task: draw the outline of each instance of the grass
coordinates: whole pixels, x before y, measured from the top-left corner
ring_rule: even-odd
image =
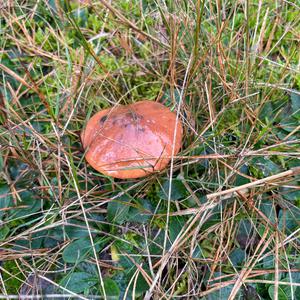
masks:
[[[300,1],[199,1],[104,1],[13,1],[6,0],[0,4],[0,235],[0,299],[18,299],[20,295],[42,295],[46,299],[208,299],[267,299],[300,299],[300,267],[299,244],[300,196],[299,185],[300,125],[300,26]],[[162,102],[175,112],[184,124],[184,146],[166,170],[141,179],[131,180],[112,179],[95,171],[85,162],[80,140],[80,133],[89,117],[99,110],[121,104],[133,103],[145,99]]]

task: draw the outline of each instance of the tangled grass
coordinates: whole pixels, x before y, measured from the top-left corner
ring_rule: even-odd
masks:
[[[0,5],[0,226],[0,299],[34,299],[40,297],[51,299],[221,299],[300,299],[299,223],[300,217],[299,164],[300,128],[300,51],[300,1],[225,0],[115,1],[3,0]],[[166,171],[136,180],[115,180],[98,173],[86,165],[79,135],[89,117],[100,109],[136,102],[145,99],[161,102],[178,114],[184,125],[185,137],[182,150]]]

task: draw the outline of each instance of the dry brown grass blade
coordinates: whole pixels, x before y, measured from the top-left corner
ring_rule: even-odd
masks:
[[[27,257],[37,257],[44,256],[49,254],[50,249],[42,249],[26,250],[22,250],[22,254],[18,251],[2,250],[0,248],[0,260],[2,261],[22,258]]]
[[[206,195],[207,199],[210,200],[208,204],[203,205],[208,207],[206,208],[211,208],[218,204],[214,201],[217,199],[223,200],[228,199],[236,195],[238,196],[239,194],[246,195],[249,193],[249,189],[263,185],[272,184],[277,181],[284,178],[286,181],[288,177],[294,176],[300,174],[300,167],[297,167],[290,170],[283,172],[258,180],[236,187],[222,191]],[[171,216],[176,216],[185,215],[196,214],[203,210],[203,206],[199,208],[191,208],[170,213]],[[156,216],[163,216],[166,214],[159,214]]]
[[[68,63],[67,61],[62,59],[56,55],[50,52],[48,52],[34,45],[27,45],[26,43],[11,36],[9,36],[13,41],[25,50],[30,54],[36,56],[45,57],[43,58],[49,59],[53,61],[56,61],[64,65],[67,65]]]
[[[22,84],[28,88],[32,90],[34,90],[34,87],[33,87],[24,80],[24,78],[23,78],[10,69],[4,65],[0,63],[0,68],[5,72],[11,76]]]
[[[77,93],[80,82],[82,76],[83,70],[84,55],[83,51],[77,50],[76,53],[76,58],[78,58],[78,61],[74,62],[73,68],[73,72],[72,76],[70,80],[71,81],[71,85],[69,95],[66,100],[64,105],[63,106],[60,111],[60,115],[62,116],[66,111],[70,112],[74,109],[73,98],[76,98]]]
[[[39,274],[38,277],[50,283],[60,289],[66,292],[67,292],[68,295],[72,295],[74,297],[78,299],[86,300],[90,300],[89,299],[85,297],[73,292],[68,289],[63,287],[50,279],[47,277]]]
[[[222,196],[228,195],[232,195],[239,191],[245,190],[254,187],[264,184],[267,184],[279,179],[297,175],[300,174],[300,167],[295,167],[295,168],[270,176],[252,182],[223,191],[218,192],[207,195],[207,200],[212,200]]]
[[[52,116],[54,119],[54,116],[45,96],[40,90],[38,86],[31,76],[30,73],[24,65],[24,64],[21,63],[24,69],[32,84],[32,85],[26,82],[26,80],[4,65],[0,63],[0,68],[15,79],[28,88],[38,94],[39,97],[45,106],[50,116]]]
[[[298,124],[287,132],[281,132],[282,109],[276,106],[277,99],[286,109],[290,104],[290,95],[298,85],[297,56],[286,50],[295,47],[298,35],[299,18],[289,19],[300,7],[290,1],[284,1],[280,7],[275,3],[240,1],[139,1],[67,1],[71,7],[66,13],[63,1],[24,1],[8,1],[2,9],[4,20],[0,69],[4,79],[0,87],[0,117],[4,122],[0,135],[0,189],[6,185],[1,200],[10,198],[12,204],[0,209],[1,224],[10,230],[0,244],[7,251],[5,261],[1,264],[0,284],[2,293],[7,297],[12,287],[9,277],[21,281],[30,274],[37,274],[51,281],[53,272],[57,273],[56,287],[70,296],[69,291],[61,287],[59,279],[81,270],[79,265],[65,264],[63,251],[73,240],[68,231],[89,231],[91,243],[104,236],[110,240],[100,252],[84,258],[84,262],[99,270],[95,274],[95,286],[83,295],[71,294],[75,298],[92,298],[97,283],[96,297],[100,296],[100,279],[110,278],[120,285],[113,275],[124,275],[123,259],[132,265],[133,275],[126,278],[128,297],[137,297],[139,278],[144,277],[152,289],[149,298],[161,299],[215,297],[232,289],[232,297],[239,297],[251,285],[253,289],[262,287],[267,294],[269,285],[274,285],[279,299],[281,285],[294,290],[299,284],[293,282],[294,260],[299,251],[299,230],[288,226],[288,219],[297,216],[298,204],[288,199],[291,193],[296,194],[299,169],[292,169],[299,156]],[[78,135],[88,114],[119,103],[140,101],[142,97],[154,99],[176,110],[182,101],[180,116],[185,126],[185,139],[181,154],[170,158],[177,160],[164,171],[133,182],[109,179],[90,169],[85,162]],[[143,223],[125,220],[121,225],[110,221],[110,203],[124,195],[130,198],[130,212],[135,209],[148,220]],[[60,238],[48,254],[27,245],[14,257],[13,251],[20,242],[41,240],[43,247],[54,232]],[[23,191],[28,191],[42,204],[38,211],[29,213],[22,218],[12,219],[24,208],[31,208],[22,204]],[[249,249],[238,243],[244,223],[251,226]],[[112,264],[108,257],[110,246],[116,242],[122,259]],[[160,194],[167,182],[176,180],[167,204]],[[262,238],[269,246],[262,254],[263,245],[257,248],[262,228],[269,228],[268,236]],[[232,260],[233,250],[244,251],[245,265]],[[56,123],[42,103],[43,99],[49,102],[50,108],[63,125]],[[176,184],[182,179],[182,198],[175,200]],[[265,259],[275,258],[275,268],[263,269]],[[190,56],[192,61],[186,84],[182,84]],[[262,160],[278,166],[264,172]],[[15,177],[10,170],[20,163],[19,175]],[[7,258],[17,265],[17,271],[11,270]],[[271,118],[264,112],[274,105]],[[268,215],[268,206],[274,208],[274,217]],[[245,178],[250,184],[238,186]],[[261,279],[269,273],[272,280]],[[135,202],[146,199],[148,205]],[[163,233],[168,241],[164,246]],[[178,229],[172,231],[178,220]],[[39,100],[39,90],[44,94]],[[271,122],[279,119],[278,125]]]
[[[279,283],[278,285],[279,279],[279,235],[277,231],[275,231],[275,271],[274,288],[274,300],[278,300],[278,293]]]
[[[243,268],[239,275],[238,276],[230,294],[228,300],[233,300],[237,294],[244,282],[248,275],[250,274],[256,263],[260,254],[264,252],[270,244],[273,237],[272,236],[266,241],[269,230],[266,230],[261,238],[260,242],[258,244],[254,253],[250,259]]]
[[[169,45],[164,43],[156,38],[145,32],[141,30],[133,23],[122,15],[122,13],[121,13],[109,3],[108,2],[103,0],[99,0],[100,3],[111,11],[111,13],[117,17],[121,23],[122,23],[140,34],[151,40],[159,45],[163,46],[168,49],[171,47]]]

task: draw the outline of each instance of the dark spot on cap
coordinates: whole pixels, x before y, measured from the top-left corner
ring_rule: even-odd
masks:
[[[145,128],[140,127],[137,129],[141,132],[145,132]]]
[[[127,114],[126,112],[126,117],[131,119],[131,121],[135,121],[139,120],[144,119],[144,116],[142,115],[140,115],[134,112],[128,112]]]
[[[107,120],[107,115],[106,115],[102,117],[101,116],[100,122],[103,123]]]

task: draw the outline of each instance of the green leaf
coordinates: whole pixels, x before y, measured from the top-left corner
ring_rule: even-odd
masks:
[[[171,200],[178,200],[186,197],[187,196],[187,192],[185,187],[181,180],[175,179],[172,180]],[[161,189],[159,193],[159,197],[164,200],[168,200],[168,196],[169,190],[170,181],[169,180],[165,180],[163,184]]]
[[[129,201],[129,199],[126,195],[117,199],[115,199],[109,202],[107,208],[107,212],[108,220],[113,223],[120,224],[124,223],[126,220],[129,210],[130,206],[128,205]]]
[[[211,240],[210,239],[206,239],[202,241],[200,245],[201,256],[204,258],[211,258],[213,257],[214,247],[214,246]]]
[[[88,230],[85,223],[74,220],[70,220],[69,225],[68,223],[65,227],[65,232],[69,239],[71,239],[87,237],[89,234]],[[93,230],[91,228],[91,230],[93,234]]]
[[[169,228],[170,239],[173,243],[177,237],[185,223],[185,218],[183,217],[172,217],[170,221]]]
[[[81,272],[89,273],[90,274],[95,274],[93,275],[98,276],[98,271],[96,265],[92,262],[88,260],[84,261],[83,261],[76,265],[76,270],[77,270]]]
[[[153,255],[161,255],[161,253],[164,243],[165,230],[163,229],[161,229],[159,233],[156,235],[153,234],[151,238],[153,238],[153,243],[152,241],[149,245],[149,252]],[[170,245],[169,240],[167,243],[167,249]]]
[[[299,120],[298,120],[295,118],[289,118],[287,119],[286,119],[281,122],[280,123],[281,128],[288,132],[291,132],[295,130],[295,129],[299,124]]]
[[[130,222],[144,223],[148,222],[151,217],[152,216],[148,213],[150,212],[151,214],[152,208],[151,203],[146,199],[141,199],[136,201],[139,203],[136,206],[138,207],[130,207],[127,215],[126,220]]]
[[[83,292],[93,286],[98,282],[98,279],[91,274],[83,272],[76,272],[67,275],[60,281],[60,285],[61,285],[71,291],[76,293],[80,293]]]
[[[221,289],[211,293],[204,299],[209,300],[228,300],[233,287],[233,285],[232,285],[222,288]],[[241,293],[239,292],[235,299],[239,299],[239,296],[237,296]]]
[[[292,272],[290,275],[291,277],[293,282],[300,282],[300,272]],[[289,280],[289,276],[288,274],[287,277]],[[299,286],[298,289],[300,289]]]
[[[294,186],[295,188],[287,187],[284,186],[280,188],[280,191],[283,198],[290,201],[299,201],[300,199],[300,190],[298,189],[297,188],[299,185],[300,184],[296,181],[292,181],[288,184],[291,186]]]
[[[266,269],[273,269],[275,265],[275,259],[273,255],[270,255],[266,256],[263,260],[263,267]],[[272,276],[274,276],[273,273]]]
[[[265,119],[269,120],[271,118],[272,120],[276,112],[273,107],[272,102],[269,101],[265,103],[262,108],[259,114],[259,118],[262,119],[267,120]]]
[[[258,300],[265,299],[259,296],[259,292],[257,288],[256,289],[257,285],[256,284],[252,285],[248,284],[243,287],[243,296],[242,300]]]
[[[0,241],[3,241],[5,239],[9,232],[10,231],[8,226],[2,226],[0,229]]]
[[[117,249],[117,254],[121,253],[119,263],[124,269],[126,273],[129,272],[136,268],[135,267],[134,263],[126,255],[122,255],[125,253],[129,255],[132,254],[136,254],[133,246],[131,243],[125,243],[121,241],[114,242]],[[140,261],[140,257],[138,256],[137,255],[134,259],[139,262]]]
[[[290,300],[290,295],[288,295],[286,291],[281,288],[281,286],[279,286],[278,289],[278,298],[276,299],[281,300]],[[274,297],[274,293],[275,289],[274,285],[272,285],[268,288],[268,292],[271,299],[273,300],[275,299]]]
[[[110,278],[105,278],[103,281],[106,295],[109,299],[113,300],[115,299],[119,299],[120,294],[120,290],[116,282]]]
[[[38,211],[42,208],[42,202],[40,197],[36,197],[34,193],[27,191],[20,193],[20,197],[22,201],[22,202],[17,203],[21,206],[26,206],[21,208],[17,208],[11,212],[11,218],[16,218],[27,217],[33,214]]]
[[[291,201],[300,201],[300,190],[293,190],[295,191],[291,191],[287,193],[285,193],[282,195],[284,199]],[[285,190],[285,188],[282,189]]]
[[[260,204],[259,208],[270,221],[274,224],[275,224],[277,220],[276,213],[276,208],[274,204],[274,203],[269,200],[262,200]]]
[[[2,171],[4,166],[3,157],[1,153],[0,154],[0,171]]]
[[[67,263],[73,263],[81,261],[84,258],[89,254],[90,254],[92,250],[91,243],[89,238],[84,238],[73,241],[64,249],[62,256],[63,260]]]
[[[297,229],[298,223],[296,222],[300,220],[300,210],[297,208],[296,207],[294,211],[286,210],[280,210],[279,215],[279,222],[278,226],[279,230],[284,231],[286,232],[287,230],[291,233],[293,230]]]
[[[291,105],[293,113],[293,116],[297,118],[300,117],[300,95],[298,90],[297,93],[291,93]]]
[[[91,238],[87,237],[86,238],[82,238],[74,241],[69,244],[64,250],[62,256],[63,260],[67,263],[74,263],[79,262],[86,258],[87,257],[92,255],[93,253],[92,245],[91,244],[90,239]],[[94,243],[96,251],[100,251],[103,245],[107,242],[108,238],[103,238],[97,241],[95,239]]]
[[[52,230],[46,231],[48,230],[43,230],[32,234],[31,247],[34,249],[42,248],[43,246],[46,248],[48,247],[45,245],[48,238],[48,233]],[[63,241],[63,238],[60,240]],[[57,242],[56,247],[58,244]],[[44,245],[43,244],[44,242]]]
[[[166,106],[174,105],[173,104],[173,100],[171,96],[171,91],[169,90],[167,90],[164,94],[162,98],[163,100],[166,104]],[[176,102],[178,103],[180,99],[180,94],[177,89],[174,92],[174,97]]]
[[[256,157],[251,160],[251,169],[253,174],[257,177],[265,177],[273,175],[279,173],[281,170],[278,165],[274,163],[274,162],[267,158],[261,157]]]
[[[250,182],[250,181],[246,176],[242,176],[238,174],[236,176],[235,182],[235,186],[239,186]],[[240,167],[239,172],[243,174],[248,175],[249,173],[248,166],[246,165],[244,165]]]
[[[12,198],[10,194],[10,190],[8,186],[6,185],[2,186],[0,186],[0,220],[1,220],[5,213],[5,210],[1,211],[1,209],[11,207],[13,205]]]
[[[241,219],[238,225],[237,237],[236,238],[239,245],[241,249],[245,249],[249,247],[252,247],[253,243],[255,243],[255,232],[253,224],[248,220],[244,219]]]
[[[229,257],[234,267],[236,267],[243,264],[245,262],[246,258],[246,252],[243,250],[239,248],[236,248],[230,253]]]
[[[139,296],[143,293],[149,289],[149,285],[140,272],[137,279],[137,281],[135,291],[136,295]],[[149,271],[148,273],[150,273]]]
[[[197,259],[202,258],[202,251],[199,245],[197,244],[193,252],[192,257],[192,258],[196,258]]]
[[[121,295],[123,296],[126,289],[128,289],[129,282],[131,282],[131,284],[129,288],[129,294],[127,295],[131,295],[132,293],[133,286],[132,277],[134,275],[136,268],[132,268],[132,269],[129,273],[128,271],[116,273],[113,277],[114,281],[117,282],[120,289]],[[143,299],[143,297],[139,298],[143,293],[149,289],[149,286],[141,274],[139,274],[136,282],[135,291],[136,299]],[[150,272],[146,267],[146,271],[145,269],[145,265],[143,268],[146,272],[150,274]],[[129,297],[125,298],[128,299],[132,299]],[[120,297],[121,300],[124,297]],[[114,298],[111,299],[114,300]]]
[[[8,293],[14,293],[18,294],[23,283],[26,280],[25,275],[22,271],[21,273],[19,268],[20,266],[17,262],[17,260],[8,260],[6,261],[1,261],[1,268],[2,266],[4,270],[9,270],[9,274],[5,273],[7,272],[2,272],[1,276],[3,277],[3,281],[5,282],[5,287]]]
[[[115,275],[113,279],[121,285],[120,280],[127,284],[125,284],[125,288],[127,288],[128,284],[132,279],[137,269],[136,264],[141,264],[143,259],[141,254],[139,256],[132,244],[123,243],[122,241],[115,242],[115,244],[120,255],[119,265],[125,270],[120,273]],[[142,275],[139,273],[137,280],[136,287],[135,291],[137,296],[147,290],[149,286]],[[150,274],[150,270],[144,265],[143,270]],[[134,259],[135,263],[129,258],[130,254],[134,254],[131,259]],[[151,254],[155,253],[149,249]],[[159,241],[155,240],[156,244]],[[131,284],[130,291],[132,287],[132,282]],[[149,248],[152,246],[150,244]]]

